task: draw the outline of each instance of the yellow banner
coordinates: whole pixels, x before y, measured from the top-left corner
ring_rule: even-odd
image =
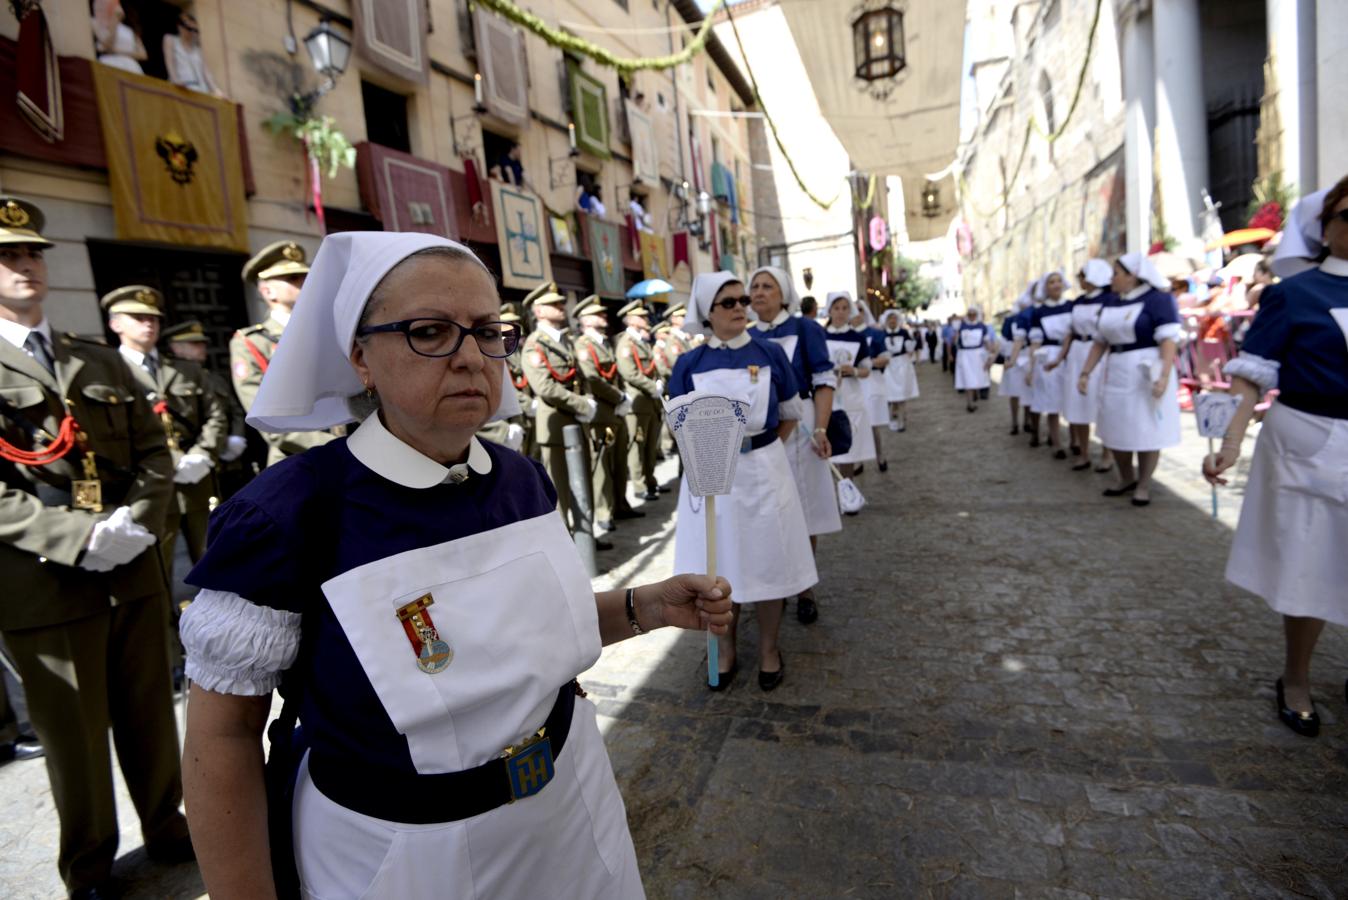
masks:
[[[216,247],[245,252],[249,250],[246,203],[239,142],[237,113],[234,104],[160,80],[94,63],[93,68],[118,237],[127,240],[144,240],[183,245]]]
[[[640,252],[642,261],[644,278],[649,279],[658,278],[668,281],[671,277],[671,272],[668,261],[667,248],[664,238],[653,233],[642,231],[639,235]]]

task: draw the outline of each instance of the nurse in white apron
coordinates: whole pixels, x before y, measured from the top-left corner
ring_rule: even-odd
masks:
[[[1038,424],[1042,416],[1047,418],[1048,441],[1056,459],[1066,459],[1068,454],[1062,449],[1059,423],[1063,399],[1063,372],[1054,362],[1071,327],[1071,302],[1065,299],[1066,281],[1061,271],[1055,271],[1042,276],[1036,288],[1036,305],[1033,310],[1029,335],[1030,345],[1029,366],[1026,375],[1026,383],[1030,390],[1032,418],[1035,425],[1035,434],[1030,446],[1038,446]]]
[[[842,528],[838,499],[828,459],[832,455],[827,438],[827,428],[838,378],[829,355],[825,330],[811,317],[797,314],[801,303],[787,271],[774,267],[760,267],[750,277],[751,304],[757,319],[753,326],[757,332],[782,348],[792,365],[802,403],[802,422],[783,442],[804,513],[812,552],[817,558],[818,536],[840,532]],[[797,618],[803,624],[811,624],[819,618],[815,588],[808,588],[797,595]]]
[[[270,432],[315,429],[349,422],[356,407],[368,415],[354,433],[272,466],[213,513],[207,552],[186,580],[201,589],[180,623],[192,688],[184,760],[184,793],[202,877],[213,896],[270,897],[288,869],[303,897],[499,898],[537,895],[624,899],[644,895],[625,813],[591,705],[574,681],[608,644],[664,624],[723,631],[731,619],[728,584],[692,574],[633,589],[595,594],[555,506],[557,494],[539,463],[473,436],[486,421],[518,413],[502,361],[519,343],[518,326],[501,322],[494,278],[466,247],[429,234],[351,232],[326,237],[250,413],[248,423]],[[270,735],[275,780],[264,789],[262,731],[278,684],[287,702]]]
[[[1064,366],[1062,410],[1069,427],[1072,454],[1083,458],[1071,468],[1075,471],[1085,471],[1091,468],[1090,451],[1090,430],[1098,415],[1100,386],[1102,371],[1097,368],[1087,380],[1087,390],[1084,394],[1077,391],[1077,384],[1095,339],[1099,315],[1103,306],[1113,295],[1108,290],[1112,277],[1112,266],[1103,259],[1095,258],[1087,261],[1078,276],[1084,294],[1072,303],[1070,327],[1054,365]],[[1108,451],[1104,449],[1096,471],[1111,472],[1113,465]]]
[[[876,449],[877,467],[883,473],[887,472],[888,465],[883,446],[883,432],[889,419],[889,413],[884,382],[884,373],[890,361],[890,356],[885,344],[883,331],[877,327],[876,320],[867,302],[861,301],[856,304],[857,312],[852,321],[852,326],[865,336],[872,364],[872,376],[861,381],[867,412]]]
[[[852,446],[847,452],[835,455],[831,458],[844,477],[851,477],[862,463],[875,459],[877,454],[862,382],[871,376],[870,342],[864,334],[856,330],[851,324],[857,313],[856,305],[847,292],[830,292],[827,301],[827,346],[839,378],[839,386],[834,398],[834,408],[846,412],[851,427]]]
[[[954,336],[956,366],[955,383],[956,390],[964,392],[966,397],[966,411],[976,412],[980,391],[990,386],[988,372],[993,360],[992,348],[994,339],[992,330],[980,321],[981,315],[977,308],[969,307]]]
[[[1015,302],[1003,325],[1003,366],[998,395],[1009,398],[1011,418],[1010,436],[1019,435],[1022,426],[1028,431],[1030,427],[1029,390],[1025,383],[1024,375],[1028,367],[1028,354],[1025,349],[1028,343],[1029,327],[1032,312],[1034,283],[1032,282]]]
[[[1246,428],[1258,400],[1270,389],[1278,388],[1279,397],[1265,417],[1256,443],[1239,520],[1226,569],[1227,580],[1261,597],[1283,620],[1286,643],[1285,669],[1275,685],[1279,719],[1296,733],[1309,737],[1318,735],[1320,720],[1310,693],[1310,661],[1325,621],[1348,627],[1348,432],[1348,181],[1346,177],[1327,193],[1319,222],[1324,232],[1316,235],[1331,252],[1321,265],[1267,288],[1238,358],[1225,366],[1235,395],[1242,399],[1219,452],[1205,459],[1203,474],[1215,484],[1227,483],[1220,475],[1237,462]]]
[[[912,331],[904,325],[900,311],[890,308],[881,317],[886,351],[889,356],[889,363],[885,368],[883,381],[889,414],[889,427],[891,431],[902,432],[906,430],[906,403],[920,395],[914,366],[920,353],[918,340]]]
[[[749,296],[733,272],[700,274],[694,281],[687,319],[707,335],[707,342],[679,357],[668,386],[671,398],[695,391],[708,391],[749,401],[748,422],[730,494],[718,498],[715,505],[718,570],[735,585],[735,618],[728,633],[720,641],[719,654],[722,673],[715,691],[724,690],[738,674],[736,639],[741,606],[753,603],[759,628],[759,687],[766,692],[777,688],[784,680],[784,660],[779,647],[779,635],[786,599],[812,587],[817,581],[806,523],[783,443],[800,423],[803,405],[791,365],[781,347],[749,329]],[[706,570],[706,508],[703,499],[691,495],[685,478],[681,484],[676,522],[674,571],[698,572]]]
[[[1117,485],[1104,491],[1105,497],[1131,496],[1133,506],[1144,507],[1150,504],[1150,483],[1162,450],[1180,444],[1180,413],[1177,392],[1178,384],[1174,366],[1181,327],[1175,298],[1166,291],[1170,285],[1150,260],[1137,252],[1121,256],[1114,265],[1111,297],[1102,305],[1094,344],[1077,381],[1077,392],[1086,393],[1094,370],[1103,358],[1106,367],[1101,392],[1097,432],[1103,445],[1113,453],[1117,476]]]

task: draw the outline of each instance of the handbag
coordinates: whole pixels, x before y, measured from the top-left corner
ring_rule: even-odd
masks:
[[[852,446],[853,438],[850,420],[844,410],[836,409],[831,412],[826,430],[826,434],[833,456],[842,455],[848,453]]]
[[[851,515],[857,515],[866,504],[864,496],[850,478],[843,477],[837,467],[830,463],[830,468],[834,476],[838,481],[837,488],[839,507],[844,514]]]

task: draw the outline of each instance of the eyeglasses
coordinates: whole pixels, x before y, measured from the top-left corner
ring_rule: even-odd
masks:
[[[727,311],[733,310],[737,306],[745,308],[751,306],[751,301],[749,297],[746,296],[737,298],[727,298],[712,304],[713,308],[718,307]]]
[[[357,337],[362,338],[381,333],[399,333],[403,335],[410,349],[416,354],[427,357],[440,358],[451,356],[459,350],[466,336],[472,335],[481,353],[491,358],[504,358],[510,356],[518,347],[523,332],[518,324],[503,322],[490,322],[470,328],[448,319],[432,318],[418,318],[364,327],[357,331]]]
[[[1348,209],[1344,209],[1332,214],[1331,219],[1336,219],[1348,225]]]
[[[183,30],[194,34],[199,32],[199,28],[186,22],[180,21],[177,26]]]

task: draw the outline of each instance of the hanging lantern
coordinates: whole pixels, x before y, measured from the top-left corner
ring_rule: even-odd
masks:
[[[869,84],[895,77],[906,68],[906,57],[903,12],[889,2],[876,8],[864,8],[852,23],[855,57],[855,77]]]
[[[939,189],[935,183],[929,181],[923,186],[921,208],[923,217],[933,218],[941,214],[941,205]]]

